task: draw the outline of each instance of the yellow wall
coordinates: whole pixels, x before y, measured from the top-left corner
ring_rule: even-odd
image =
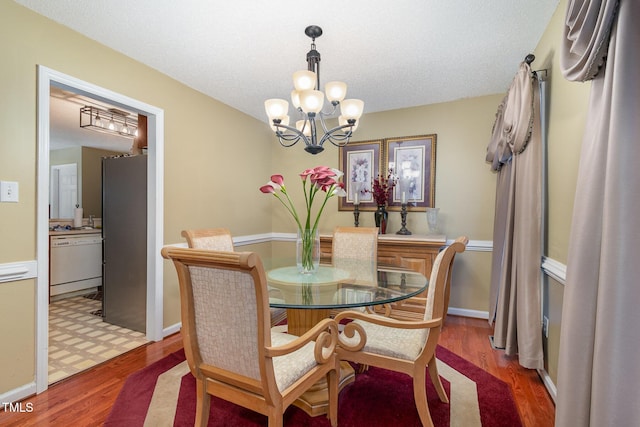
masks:
[[[436,167],[436,188],[435,205],[440,208],[440,220],[443,231],[450,239],[466,234],[471,240],[492,241],[494,200],[495,196],[495,174],[491,172],[485,158],[497,107],[504,94],[498,94],[445,103],[364,115],[353,140],[361,141],[413,135],[437,134]],[[450,306],[488,312],[488,303],[491,252],[469,252],[456,257],[456,275],[451,292]],[[287,149],[279,147],[274,137],[272,172],[284,175],[288,191],[297,204],[298,213],[304,208],[302,189],[298,175],[303,169],[319,165],[339,168],[338,149],[331,145],[325,146],[325,151],[315,156],[308,155],[301,146]],[[337,198],[332,198],[323,215],[320,226],[321,232],[330,233],[336,225],[353,224],[353,212],[337,212]],[[273,231],[290,232],[295,231],[295,224],[285,209],[274,199],[273,216]],[[428,230],[425,212],[409,212],[407,216],[407,228],[416,234],[426,234]],[[395,233],[401,226],[399,212],[390,212],[389,223],[389,233]],[[360,217],[360,226],[375,226],[373,212],[361,212]],[[269,178],[267,174],[261,182],[266,183]],[[288,150],[285,157],[282,150]]]
[[[492,240],[495,177],[484,160],[497,107],[503,95],[494,95],[445,103],[379,113],[365,114],[352,140],[361,141],[411,135],[437,134],[436,190],[435,203],[440,209],[440,219],[444,230],[449,237],[467,233],[471,239]],[[338,148],[325,144],[325,152],[312,156],[303,151],[303,146],[286,149],[279,147],[274,137],[273,173],[283,173],[288,190],[300,205],[299,210],[303,207],[301,188],[297,175],[305,168],[320,165],[325,165],[338,168]],[[354,222],[352,212],[337,212],[337,198],[332,198],[328,216],[324,214],[320,226],[322,232],[331,232],[336,225]],[[425,234],[428,230],[425,213],[409,212],[407,219],[407,228],[417,234]],[[295,226],[282,207],[274,210],[274,231],[291,231]],[[401,227],[399,212],[390,212],[390,232],[394,232]],[[361,226],[374,226],[373,212],[363,212],[360,216]],[[270,179],[268,175],[262,180],[266,183]],[[282,156],[283,150],[288,150],[286,156]]]
[[[35,358],[35,280],[25,280],[0,284],[0,394],[22,386],[34,380],[35,376],[34,368]]]
[[[37,136],[36,129],[36,80],[39,64],[165,110],[165,214],[164,230],[166,243],[181,242],[180,231],[185,228],[225,224],[235,234],[265,233],[271,229],[270,201],[254,196],[258,185],[250,177],[266,175],[270,169],[270,130],[264,124],[143,65],[9,1],[0,3],[0,50],[3,56],[3,65],[0,69],[0,92],[3,98],[0,110],[0,179],[19,182],[20,203],[0,203],[0,264],[36,259]],[[0,283],[0,326],[11,329],[10,333],[3,330],[0,359],[0,394],[33,381],[35,369],[35,280]],[[177,282],[170,275],[165,281],[164,326],[172,325],[179,321]],[[252,209],[246,209],[246,200],[252,200]]]
[[[253,119],[172,79],[11,2],[0,2],[0,44],[4,60],[0,72],[0,86],[3,99],[0,107],[0,179],[20,182],[20,203],[0,203],[0,264],[36,259],[36,182],[37,178],[36,97],[36,69],[37,63],[165,110],[164,240],[166,244],[182,242],[181,229],[225,225],[235,235],[295,231],[293,222],[273,198],[257,191],[273,173],[282,173],[293,194],[299,184],[298,173],[304,169],[321,164],[338,168],[337,148],[329,146],[320,155],[310,156],[301,147],[281,148],[264,121]],[[503,94],[374,114],[365,115],[354,140],[364,140],[437,133],[436,206],[441,208],[442,226],[449,239],[464,234],[475,241],[491,241],[492,235],[495,177],[484,160],[496,111]],[[567,1],[563,0],[535,52],[534,69],[550,69],[548,245],[545,255],[566,263],[573,195],[589,85],[565,82],[557,68],[561,21]],[[4,338],[0,354],[0,394],[33,381],[35,360],[35,280],[0,284],[0,335]],[[487,311],[491,252],[470,251],[457,257],[450,306]],[[180,322],[177,283],[172,265],[164,263],[164,326]],[[322,232],[330,232],[336,225],[353,223],[352,212],[338,212],[335,197],[327,207],[320,226]],[[552,329],[560,326],[561,289],[554,284],[551,294]],[[407,227],[416,234],[427,231],[425,214],[409,213]],[[290,249],[288,245],[279,242],[241,248],[270,252]],[[373,226],[373,213],[361,213],[361,225]],[[391,232],[400,227],[398,212],[391,212]],[[554,359],[555,343],[549,343],[548,356]]]

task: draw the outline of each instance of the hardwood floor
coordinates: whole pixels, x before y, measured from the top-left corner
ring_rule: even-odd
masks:
[[[517,405],[522,422],[525,427],[553,427],[555,417],[555,405],[536,371],[524,368],[518,364],[517,357],[506,356],[503,351],[492,349],[489,337],[492,333],[492,329],[486,320],[448,315],[439,340],[439,344],[481,368],[510,385]]]
[[[125,354],[53,385],[45,392],[22,401],[21,408],[26,411],[31,406],[32,412],[0,412],[0,426],[98,426],[103,424],[124,382],[129,375],[181,348],[182,342],[179,334],[175,334],[159,342],[140,347]],[[555,407],[542,382],[535,371],[525,369],[518,365],[516,358],[504,356],[503,352],[492,349],[488,337],[493,332],[485,320],[448,316],[440,340],[441,345],[480,367],[511,385],[524,426],[533,427],[554,426]]]

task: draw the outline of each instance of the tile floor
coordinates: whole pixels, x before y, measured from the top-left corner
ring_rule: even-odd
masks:
[[[49,356],[48,379],[49,384],[53,383],[124,353],[132,349],[147,343],[145,334],[103,322],[101,317],[90,313],[101,309],[101,301],[81,296],[51,302],[49,308]]]

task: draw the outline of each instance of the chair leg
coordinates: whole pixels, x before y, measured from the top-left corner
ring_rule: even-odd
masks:
[[[426,375],[424,367],[415,371],[414,370],[413,381],[414,399],[422,425],[425,427],[433,427],[433,423],[430,414],[428,406],[426,390]]]
[[[428,364],[428,368],[431,380],[442,403],[449,403],[449,400],[447,396],[443,386],[438,372],[435,355],[434,355]]]
[[[204,427],[208,426],[208,420],[210,412],[210,408],[211,396],[207,393],[205,384],[201,379],[196,379],[197,390],[196,391],[197,395],[196,397],[197,401],[196,406],[196,415],[195,426]]]
[[[338,385],[339,381],[338,374],[341,365],[337,364],[336,369],[329,371],[327,374],[328,394],[329,398],[329,410],[327,416],[329,420],[332,427],[336,427],[338,424],[338,392],[339,394]]]
[[[276,413],[272,412],[268,415],[268,427],[283,427],[283,412],[279,411],[276,411]]]

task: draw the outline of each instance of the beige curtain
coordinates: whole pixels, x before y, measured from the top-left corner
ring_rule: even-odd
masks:
[[[497,174],[496,204],[495,208],[489,324],[494,324],[494,346],[505,349],[507,355],[518,355],[519,363],[526,368],[538,369],[543,367],[540,290],[542,162],[539,91],[537,79],[527,63],[523,62],[498,110],[486,159]]]
[[[567,266],[567,281],[564,294],[559,365],[558,369],[556,427],[590,426],[638,426],[640,422],[640,261],[637,244],[640,240],[640,45],[640,0],[600,1],[575,0],[568,3],[563,44],[561,51],[561,67],[566,79],[578,81],[593,79],[586,126],[580,159]]]

